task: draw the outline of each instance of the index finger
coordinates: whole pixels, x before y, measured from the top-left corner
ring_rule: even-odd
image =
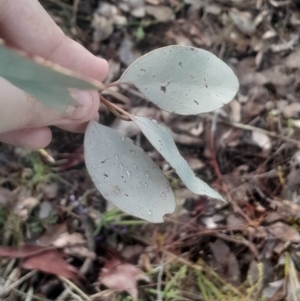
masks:
[[[55,23],[37,0],[0,0],[0,36],[10,44],[15,47],[59,64],[67,68],[89,77],[100,81],[104,80],[108,72],[108,65],[106,61],[95,56],[78,43],[68,38]]]

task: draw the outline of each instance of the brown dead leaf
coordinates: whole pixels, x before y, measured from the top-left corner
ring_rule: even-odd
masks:
[[[193,170],[197,170],[201,169],[205,167],[205,164],[199,159],[194,157],[188,156],[189,157],[185,157],[185,158],[187,161],[189,165]]]
[[[42,182],[37,185],[37,190],[41,191],[42,192],[44,197],[49,200],[52,199],[56,198],[59,190],[59,184],[58,182],[44,183]]]
[[[271,150],[272,145],[270,137],[263,133],[254,131],[252,133],[252,139],[254,143],[260,147],[263,151],[268,152]]]
[[[90,258],[95,259],[95,253],[90,251],[85,245],[86,245],[86,241],[81,233],[74,233],[70,234],[66,232],[60,235],[53,243],[53,245],[59,248],[64,248],[64,252],[70,255],[81,258]]]
[[[228,255],[227,267],[225,275],[228,280],[232,283],[236,284],[236,285],[240,284],[241,280],[241,276],[239,264],[237,259],[234,253],[230,252],[229,257]]]
[[[287,200],[288,200],[296,204],[299,204],[300,200],[299,196],[300,186],[300,168],[299,170],[300,162],[300,151],[297,151],[293,156],[291,160],[290,161],[290,171],[286,178],[286,184],[282,192],[281,196]],[[296,205],[293,209],[291,210],[295,212],[299,210]]]
[[[19,187],[17,190],[17,201],[13,209],[14,214],[15,214],[20,217],[23,221],[27,220],[29,212],[39,204],[39,200],[36,198],[31,196],[31,190],[25,187]]]
[[[166,22],[171,20],[174,19],[174,15],[173,12],[170,7],[164,6],[149,6],[151,5],[145,7],[145,9],[147,14],[152,16],[157,20],[161,22]]]
[[[299,48],[294,51],[287,57],[285,61],[285,65],[287,68],[294,69],[299,69],[300,67],[300,50]]]
[[[44,234],[41,237],[40,236],[36,242],[39,246],[47,246],[52,245],[54,241],[56,241],[59,236],[67,231],[67,224],[65,223],[60,224],[50,225],[46,230]]]
[[[256,27],[255,23],[254,22],[252,16],[249,12],[242,12],[235,9],[233,9],[230,11],[230,15],[235,25],[243,34],[250,35],[255,31]]]
[[[43,271],[42,272],[64,277],[71,280],[75,282],[78,281],[78,270],[74,267],[66,262],[63,257],[63,253],[55,249],[46,248],[38,246],[32,245],[26,245],[22,246],[6,247],[0,246],[0,256],[11,258],[23,258],[21,265],[24,269]]]
[[[251,279],[252,283],[256,283],[259,279],[259,270],[257,261],[253,260],[252,260],[249,266],[247,274],[247,277]]]
[[[86,242],[82,234],[78,233],[74,233],[70,234],[67,232],[65,232],[61,234],[60,235],[53,243],[56,247],[61,248],[67,247],[73,245],[85,244]]]
[[[227,225],[229,228],[233,228],[242,227],[245,223],[245,221],[241,216],[234,213],[230,213],[227,217],[226,219]]]
[[[198,137],[191,136],[184,134],[180,134],[172,132],[172,135],[175,141],[182,144],[187,145],[201,145],[202,141],[202,139]]]
[[[229,281],[233,283],[238,284],[240,283],[240,271],[238,262],[235,255],[232,253],[226,243],[220,239],[217,239],[214,243],[210,243],[209,245],[213,255],[214,260],[213,265],[216,270],[221,274],[225,276]]]
[[[47,249],[38,246],[32,245],[26,245],[22,246],[18,246],[8,247],[0,246],[0,256],[10,258],[25,258],[29,256],[31,256],[38,253],[39,252],[43,252],[44,249]]]
[[[66,262],[66,261],[63,257],[63,253],[57,250],[51,250],[26,258],[21,264],[24,269],[33,270],[38,270],[47,273],[52,274],[66,278],[75,282],[78,282],[78,270],[73,266]]]
[[[111,261],[107,261],[105,265],[102,269],[99,276],[100,283],[111,289],[119,291],[126,291],[135,301],[138,298],[137,281],[142,280],[149,282],[150,280],[148,276],[144,274],[144,272],[135,266],[127,263],[122,263],[118,260],[113,260]]]
[[[183,119],[179,119],[177,122],[176,118],[172,123],[172,129],[177,132],[184,133],[194,136],[198,137],[199,136],[203,133],[204,129],[204,127],[203,123],[199,120],[187,121]]]
[[[295,102],[288,105],[286,105],[282,108],[282,112],[285,118],[289,119],[290,118],[299,118],[300,114],[300,104],[296,102],[295,104]]]
[[[126,12],[128,12],[133,16],[137,18],[143,18],[145,15],[145,7],[144,0],[122,0],[119,6],[120,9]]]
[[[268,232],[272,234],[271,235],[280,240],[284,242],[290,242],[288,243],[295,242],[299,242],[300,240],[300,236],[299,232],[290,226],[282,222],[276,222],[268,227]]]
[[[217,239],[214,243],[209,243],[209,245],[216,263],[219,265],[218,269],[222,270],[225,264],[226,265],[227,265],[228,257],[230,253],[230,250],[226,243],[222,240],[221,239]]]
[[[126,260],[127,261],[133,262],[137,260],[143,252],[144,251],[144,247],[141,245],[135,244],[137,245],[130,245],[126,246],[122,249],[121,254]]]
[[[108,38],[113,32],[114,27],[113,24],[113,19],[111,18],[109,19],[99,15],[100,14],[96,13],[93,15],[92,28],[94,29],[93,38],[95,46],[100,42]]]
[[[135,49],[134,44],[132,40],[128,38],[124,38],[119,48],[119,55],[121,62],[128,66],[131,64],[141,56],[140,52]]]

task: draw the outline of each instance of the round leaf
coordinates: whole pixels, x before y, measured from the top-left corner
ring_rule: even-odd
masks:
[[[123,74],[119,81],[134,84],[146,98],[155,104],[161,109],[183,115],[192,115],[211,111],[221,107],[225,104],[232,100],[238,90],[239,86],[237,78],[231,69],[224,62],[208,51],[188,46],[178,46],[174,45],[157,49],[143,56],[130,65]]]
[[[224,201],[223,197],[195,175],[193,171],[187,163],[187,162],[180,154],[172,137],[171,132],[167,128],[163,126],[158,124],[155,120],[150,120],[147,118],[138,116],[134,116],[134,121],[136,124],[154,147],[166,160],[175,170],[178,175],[184,183],[189,190],[196,194],[204,195]]]
[[[123,137],[113,130],[97,123],[95,121],[91,121],[88,126],[85,136],[84,144],[86,165],[94,183],[97,188],[108,201],[127,213],[152,222],[163,222],[163,216],[169,213],[173,213],[175,209],[175,204],[174,195],[169,183],[165,176],[159,168],[147,154],[139,147],[134,144],[131,139]]]

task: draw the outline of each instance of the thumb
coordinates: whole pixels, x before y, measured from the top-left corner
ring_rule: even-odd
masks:
[[[91,120],[95,115],[99,109],[100,101],[99,96],[97,91],[83,91],[73,90],[71,93],[73,97],[77,102],[77,106],[70,106],[63,112],[45,106],[33,97],[16,87],[9,82],[2,78],[0,78],[0,89],[1,93],[0,100],[0,133],[26,128],[32,128],[41,127],[49,125],[65,125],[73,123],[82,123]]]

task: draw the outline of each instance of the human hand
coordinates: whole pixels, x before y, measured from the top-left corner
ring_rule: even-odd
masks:
[[[4,39],[9,45],[53,62],[86,76],[100,81],[104,80],[108,72],[108,65],[106,61],[96,57],[78,43],[66,37],[62,31],[51,18],[37,0],[0,0],[0,38]],[[49,125],[55,125],[72,132],[83,132],[89,120],[98,118],[98,112],[100,101],[98,91],[74,91],[73,96],[79,104],[63,113],[46,107],[38,101],[0,77],[0,141],[11,144],[35,149],[45,147],[51,142],[52,134]]]

